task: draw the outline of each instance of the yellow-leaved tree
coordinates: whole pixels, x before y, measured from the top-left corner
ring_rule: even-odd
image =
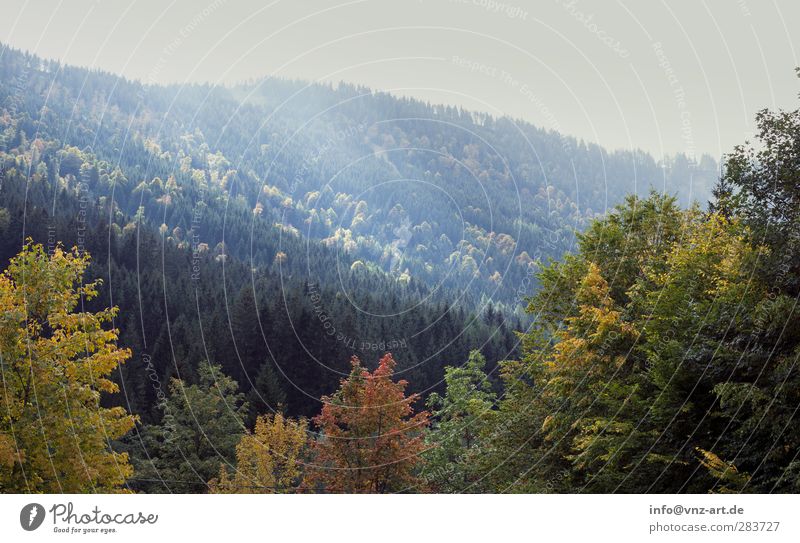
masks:
[[[219,477],[209,481],[209,489],[211,493],[276,493],[291,492],[300,486],[307,441],[307,422],[302,419],[297,420],[285,417],[279,413],[274,415],[262,415],[257,418],[254,431],[243,436],[236,448],[237,465],[234,476],[230,476],[225,466],[221,466]]]
[[[49,256],[41,245],[28,241],[0,278],[0,462],[0,492],[106,492],[118,490],[133,473],[126,454],[111,451],[110,441],[121,437],[134,426],[134,418],[121,407],[105,408],[100,405],[101,393],[116,393],[119,387],[108,378],[112,371],[130,356],[130,351],[116,346],[117,330],[103,328],[117,312],[115,307],[96,312],[75,311],[79,303],[97,296],[98,281],[82,285],[82,278],[90,259],[88,254],[56,247]]]

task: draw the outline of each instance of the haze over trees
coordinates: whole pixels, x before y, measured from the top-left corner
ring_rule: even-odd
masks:
[[[800,491],[800,453],[797,297],[800,293],[800,111],[759,113],[759,141],[732,150],[711,196],[717,165],[680,156],[662,165],[640,152],[611,152],[521,123],[340,85],[336,87],[270,80],[228,88],[143,86],[111,75],[72,68],[6,48],[0,58],[0,253],[6,273],[0,278],[2,399],[0,410],[0,490],[7,492],[532,492],[786,492]],[[709,209],[686,200],[690,186],[711,199]]]

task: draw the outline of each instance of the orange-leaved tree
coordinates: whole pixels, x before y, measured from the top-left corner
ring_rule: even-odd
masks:
[[[352,357],[352,371],[347,379],[342,380],[340,388],[332,397],[322,397],[324,405],[321,413],[313,419],[321,434],[314,444],[315,467],[307,477],[307,482],[330,492],[355,493],[381,493],[409,491],[418,487],[420,482],[415,473],[424,446],[424,434],[429,422],[428,413],[424,411],[414,414],[413,404],[419,397],[415,394],[405,396],[406,380],[392,381],[396,361],[386,353],[373,373],[362,367],[357,357]]]

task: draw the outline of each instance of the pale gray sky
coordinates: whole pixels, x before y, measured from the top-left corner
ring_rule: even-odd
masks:
[[[226,84],[267,75],[327,81],[349,81],[392,92],[519,118],[612,148],[643,148],[658,157],[673,152],[719,156],[752,134],[754,112],[763,107],[796,107],[799,82],[794,73],[800,51],[800,3],[795,0],[643,0],[605,1],[575,0],[268,0],[139,0],[130,2],[107,0],[32,1],[3,0],[0,42],[73,64],[99,68],[147,82],[209,81]]]

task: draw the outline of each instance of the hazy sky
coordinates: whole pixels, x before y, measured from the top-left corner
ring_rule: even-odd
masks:
[[[227,83],[269,75],[316,80],[357,82],[388,91],[520,118],[613,148],[643,148],[658,157],[673,152],[719,156],[752,134],[754,112],[763,107],[796,107],[800,82],[794,73],[800,51],[800,3],[796,0],[627,0],[623,1],[525,0],[265,0],[260,2],[236,0],[85,0],[39,1],[3,0],[0,42],[73,64],[99,68],[148,82],[205,81]]]

